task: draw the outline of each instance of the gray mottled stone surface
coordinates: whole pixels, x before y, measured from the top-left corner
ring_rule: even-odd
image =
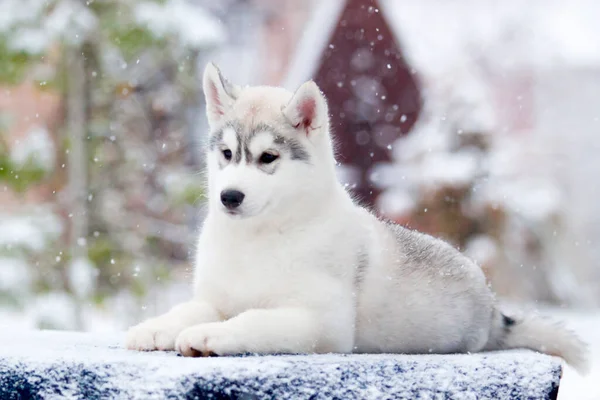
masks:
[[[518,351],[462,355],[333,355],[255,356],[192,359],[165,352],[143,353],[128,351],[122,348],[122,336],[42,331],[38,332],[0,332],[0,399],[116,398],[131,399],[222,399],[227,398],[250,399],[548,399],[556,397],[562,366],[557,359],[527,351]]]

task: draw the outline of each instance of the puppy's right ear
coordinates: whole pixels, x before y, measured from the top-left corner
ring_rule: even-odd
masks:
[[[240,90],[238,86],[232,84],[225,79],[216,65],[210,62],[205,69],[203,79],[203,88],[205,96],[208,122],[210,127],[214,127],[223,117],[232,106],[239,94]]]
[[[282,108],[283,113],[288,122],[297,130],[309,136],[316,132],[324,131],[328,124],[328,109],[326,99],[314,81],[308,81],[301,85],[296,91],[287,105]]]

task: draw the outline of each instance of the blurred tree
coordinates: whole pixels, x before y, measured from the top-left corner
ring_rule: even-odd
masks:
[[[187,266],[194,230],[186,223],[203,196],[202,180],[197,177],[198,165],[186,126],[190,109],[200,113],[197,101],[200,95],[196,61],[200,54],[219,45],[225,34],[220,24],[202,9],[183,0],[140,1],[126,0],[79,1],[75,0],[5,0],[0,6],[0,82],[9,86],[28,81],[36,82],[40,89],[53,91],[62,97],[67,117],[56,144],[40,150],[53,154],[53,167],[68,165],[66,179],[54,182],[56,195],[46,209],[62,221],[63,235],[48,236],[43,246],[32,249],[24,246],[18,255],[12,249],[4,249],[7,256],[26,260],[31,270],[33,291],[52,299],[60,309],[39,316],[39,325],[60,328],[85,328],[87,323],[81,309],[101,308],[107,300],[130,292],[141,298],[157,280],[166,280],[175,265]],[[0,141],[0,180],[19,193],[48,178],[49,174],[35,163],[45,156],[33,153],[27,162],[16,165],[14,150],[6,141]],[[54,314],[64,313],[72,309],[72,318],[50,318]],[[31,211],[24,207],[22,216],[29,219]]]

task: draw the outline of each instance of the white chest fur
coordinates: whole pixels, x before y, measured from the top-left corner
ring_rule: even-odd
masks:
[[[196,295],[216,305],[223,316],[230,317],[252,308],[270,308],[288,306],[323,306],[336,297],[345,298],[351,295],[351,286],[356,258],[350,242],[328,230],[326,226],[311,229],[307,228],[282,232],[273,231],[253,234],[235,231],[224,234],[218,225],[207,221],[199,242],[195,275],[195,285]],[[335,245],[342,240],[343,246]]]

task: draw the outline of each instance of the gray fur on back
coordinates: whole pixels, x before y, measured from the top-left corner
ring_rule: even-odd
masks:
[[[410,262],[401,266],[407,269],[418,273],[437,274],[441,272],[446,273],[457,278],[461,278],[464,274],[466,268],[478,268],[473,262],[447,243],[432,236],[415,231],[394,223],[388,223],[387,227],[394,233],[401,250]]]
[[[365,303],[359,303],[359,323],[365,323],[364,330],[359,329],[359,350],[372,352],[401,351],[407,353],[433,352],[442,353],[480,351],[489,339],[494,313],[494,298],[486,283],[482,270],[472,261],[444,241],[393,223],[383,223],[395,242],[394,249],[385,248],[381,251],[392,254],[391,265],[369,265],[363,274],[361,290],[365,293]],[[373,341],[373,337],[377,335],[369,325],[379,325],[382,331],[379,341]],[[361,321],[361,312],[370,316]],[[368,343],[362,342],[362,337],[369,338]],[[387,295],[381,296],[374,295],[378,291]],[[376,278],[383,273],[385,279]],[[373,312],[382,309],[386,312]]]

